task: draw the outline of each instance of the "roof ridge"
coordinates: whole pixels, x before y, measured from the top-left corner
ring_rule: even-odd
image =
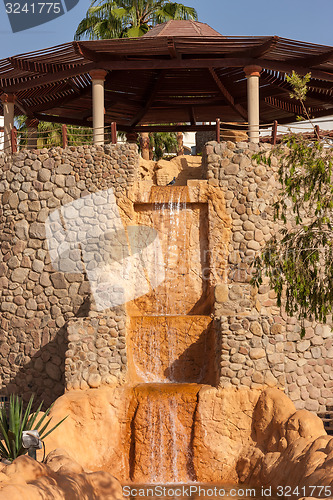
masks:
[[[171,22],[173,20],[168,20],[170,21],[165,21],[167,22],[161,24],[164,24],[163,28],[161,29],[160,34],[163,33],[163,32]]]
[[[209,37],[225,37],[218,32],[206,23],[191,19],[171,19],[151,28],[142,38],[155,37],[176,36]]]

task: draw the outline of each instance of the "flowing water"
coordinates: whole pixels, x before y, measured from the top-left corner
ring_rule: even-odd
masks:
[[[196,480],[192,462],[192,433],[194,416],[197,404],[197,394],[201,387],[199,384],[141,384],[135,388],[135,394],[138,401],[138,405],[132,429],[132,438],[135,443],[135,456],[132,471],[133,481],[144,482],[148,481],[155,484],[186,482]]]
[[[162,483],[186,483],[195,481],[192,459],[193,422],[197,403],[197,394],[201,387],[200,383],[213,383],[214,375],[206,362],[213,347],[213,333],[211,329],[211,318],[207,316],[194,316],[188,315],[202,295],[203,286],[200,271],[202,263],[200,241],[200,224],[202,224],[202,213],[200,207],[188,207],[188,187],[153,187],[151,193],[151,205],[149,210],[143,207],[139,208],[139,222],[146,224],[150,222],[159,234],[163,251],[165,268],[165,281],[151,293],[135,302],[144,314],[131,318],[131,349],[130,357],[132,364],[130,371],[133,381],[144,382],[135,388],[136,396],[139,404],[134,420],[132,440],[135,444],[135,455],[132,466],[132,479],[139,482]]]
[[[159,292],[156,296],[155,307],[155,314],[161,316],[176,314],[185,315],[187,312],[186,308],[187,302],[187,294],[186,277],[189,271],[189,257],[188,253],[189,245],[188,241],[187,214],[188,209],[186,204],[187,196],[187,190],[183,187],[174,187],[170,188],[157,188],[157,190],[153,190],[152,197],[154,206],[153,211],[154,224],[158,229],[163,242],[166,278]]]

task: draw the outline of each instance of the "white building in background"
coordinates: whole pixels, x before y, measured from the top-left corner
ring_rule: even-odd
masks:
[[[3,151],[4,145],[4,134],[3,130],[4,124],[4,117],[0,116],[0,152]]]
[[[289,124],[283,125],[278,124],[277,131],[277,135],[282,135],[290,133],[288,132],[297,133],[313,133],[313,125],[318,126],[321,132],[326,131],[333,131],[333,116],[328,116],[326,117],[314,118],[311,123],[308,121],[303,121],[293,122]],[[260,131],[260,135],[263,136],[271,135],[271,129],[270,129]]]
[[[194,132],[185,132],[184,135],[183,143],[185,148],[185,154],[191,154],[195,155],[196,153],[196,133]]]

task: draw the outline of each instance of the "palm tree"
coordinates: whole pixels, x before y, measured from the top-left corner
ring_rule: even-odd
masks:
[[[97,39],[104,39],[130,37],[139,37],[148,32],[151,27],[169,20],[183,20],[190,19],[197,20],[197,13],[195,9],[169,0],[92,0],[91,5],[86,14],[86,16],[80,23],[76,31],[74,38],[78,40],[85,38],[90,40]]]
[[[90,40],[131,37],[140,37],[149,31],[149,29],[157,24],[173,19],[178,20],[197,20],[197,13],[195,9],[169,0],[92,0],[91,5],[86,14],[86,16],[80,23],[73,38],[77,40],[86,38]],[[159,157],[163,156],[163,152],[172,150],[177,144],[177,135],[174,133],[167,134],[161,133],[149,133],[151,145],[155,150],[155,157]]]
[[[62,146],[62,125],[57,123],[45,122],[41,121],[38,125],[37,132],[38,137],[37,140],[37,148],[40,149],[46,147],[48,148],[58,146]],[[92,142],[93,132],[91,128],[68,125],[67,129],[68,145],[73,146],[78,146],[84,144],[91,144]],[[26,122],[27,116],[21,115],[16,117],[16,123],[18,134],[18,140],[20,148],[21,148],[27,145],[27,130]]]

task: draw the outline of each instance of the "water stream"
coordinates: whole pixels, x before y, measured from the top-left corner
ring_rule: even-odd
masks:
[[[144,315],[131,318],[132,339],[131,356],[133,368],[133,379],[140,380],[141,384],[135,388],[138,406],[134,422],[134,434],[132,438],[135,443],[135,456],[133,460],[132,477],[134,481],[154,484],[188,482],[195,481],[192,463],[192,442],[193,424],[197,401],[197,394],[201,387],[199,383],[209,383],[210,373],[205,363],[211,344],[210,326],[211,318],[207,316],[189,316],[191,309],[202,293],[202,285],[199,273],[194,271],[200,263],[200,247],[194,248],[199,241],[200,209],[189,209],[187,204],[188,196],[187,187],[172,187],[152,187],[151,196],[150,222],[159,233],[163,248],[166,280],[151,295],[149,301],[145,298],[140,303]],[[142,209],[141,217],[147,217]]]
[[[176,314],[183,315],[187,314],[187,296],[186,277],[189,271],[189,249],[187,219],[187,213],[188,209],[186,204],[187,196],[187,190],[183,187],[172,187],[168,188],[158,188],[152,191],[151,197],[153,202],[153,221],[154,225],[158,230],[163,242],[166,278],[160,290],[156,295],[154,315],[162,316]]]

